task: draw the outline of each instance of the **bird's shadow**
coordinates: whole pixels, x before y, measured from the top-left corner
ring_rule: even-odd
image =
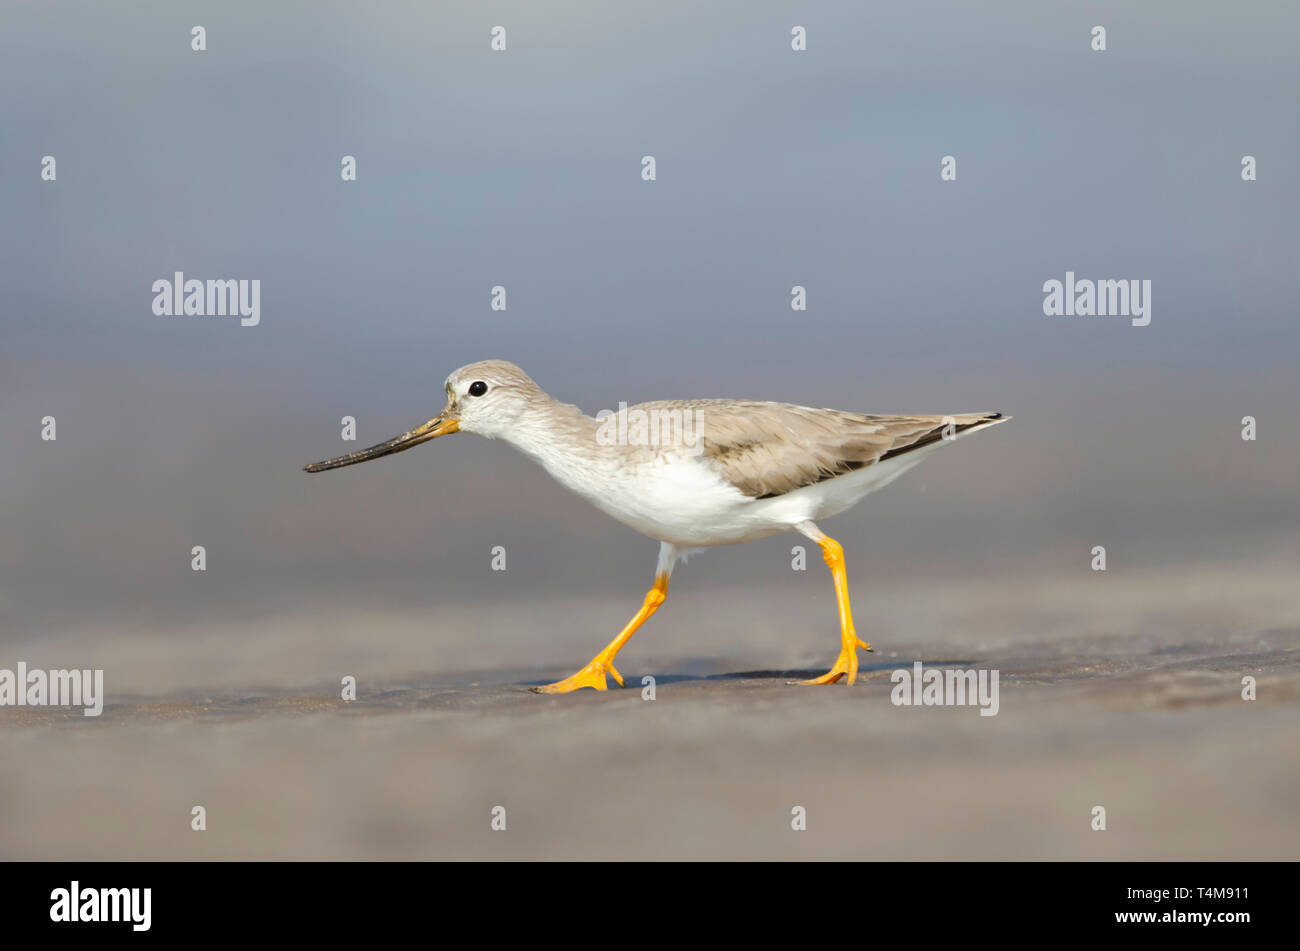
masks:
[[[827,668],[812,669],[770,669],[730,672],[713,674],[667,673],[644,673],[637,675],[624,674],[627,688],[640,686],[642,676],[652,676],[656,685],[688,683],[724,683],[748,680],[775,680],[780,681],[809,680],[822,676],[827,672]],[[897,660],[859,665],[859,675],[877,671],[891,671],[897,669],[907,669],[910,673],[914,660]],[[966,658],[924,662],[927,669],[956,666],[965,667],[972,666],[975,662]],[[520,681],[517,686],[529,687],[546,685],[552,682],[548,680]],[[618,686],[611,682],[611,688]]]

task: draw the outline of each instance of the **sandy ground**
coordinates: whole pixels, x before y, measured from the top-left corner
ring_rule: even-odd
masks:
[[[74,640],[9,645],[16,659],[66,667],[73,644],[83,666],[105,666],[110,702],[99,719],[62,709],[0,708],[0,857],[7,859],[579,859],[588,858],[893,859],[1300,859],[1300,623],[1288,576],[1208,570],[1107,583],[1104,598],[1089,577],[1049,585],[893,590],[860,598],[859,625],[877,645],[854,688],[799,688],[785,682],[825,670],[837,641],[825,596],[691,592],[667,606],[619,659],[630,688],[541,698],[526,687],[568,673],[608,639],[630,606],[602,600],[441,612],[437,623],[401,612],[280,617],[229,631],[83,632]],[[890,672],[916,661],[1000,670],[1000,712],[984,718],[972,707],[900,707],[890,703]],[[359,677],[358,700],[339,699],[339,671]],[[207,831],[190,830],[192,806],[207,808]],[[1257,700],[1240,698],[1245,675],[1257,677]],[[640,678],[656,676],[656,699],[643,700]],[[1092,809],[1106,807],[1107,830],[1092,831]],[[795,806],[806,809],[807,831],[790,828]],[[505,807],[506,830],[490,828],[496,806]]]

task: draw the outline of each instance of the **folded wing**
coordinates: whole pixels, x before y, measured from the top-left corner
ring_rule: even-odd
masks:
[[[1003,419],[1000,413],[948,415],[869,415],[767,402],[730,400],[700,400],[644,404],[639,408],[695,411],[702,454],[730,483],[747,496],[761,499],[770,498],[849,473],[942,440],[950,423],[953,436]]]

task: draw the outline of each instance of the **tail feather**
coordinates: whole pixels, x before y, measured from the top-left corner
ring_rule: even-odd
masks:
[[[946,423],[937,427],[912,443],[889,451],[882,455],[879,462],[912,452],[934,444],[945,439],[954,439],[961,435],[1004,422],[1012,418],[1000,412],[994,413],[982,413],[960,414],[951,417],[952,435],[948,435],[950,424]]]

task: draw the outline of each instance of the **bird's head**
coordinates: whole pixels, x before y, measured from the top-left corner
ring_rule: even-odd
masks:
[[[461,367],[449,375],[445,382],[447,403],[441,412],[418,427],[372,447],[306,466],[305,471],[318,472],[350,465],[402,451],[443,435],[460,431],[472,432],[491,438],[498,438],[508,433],[544,393],[519,367],[506,361],[488,360]]]

